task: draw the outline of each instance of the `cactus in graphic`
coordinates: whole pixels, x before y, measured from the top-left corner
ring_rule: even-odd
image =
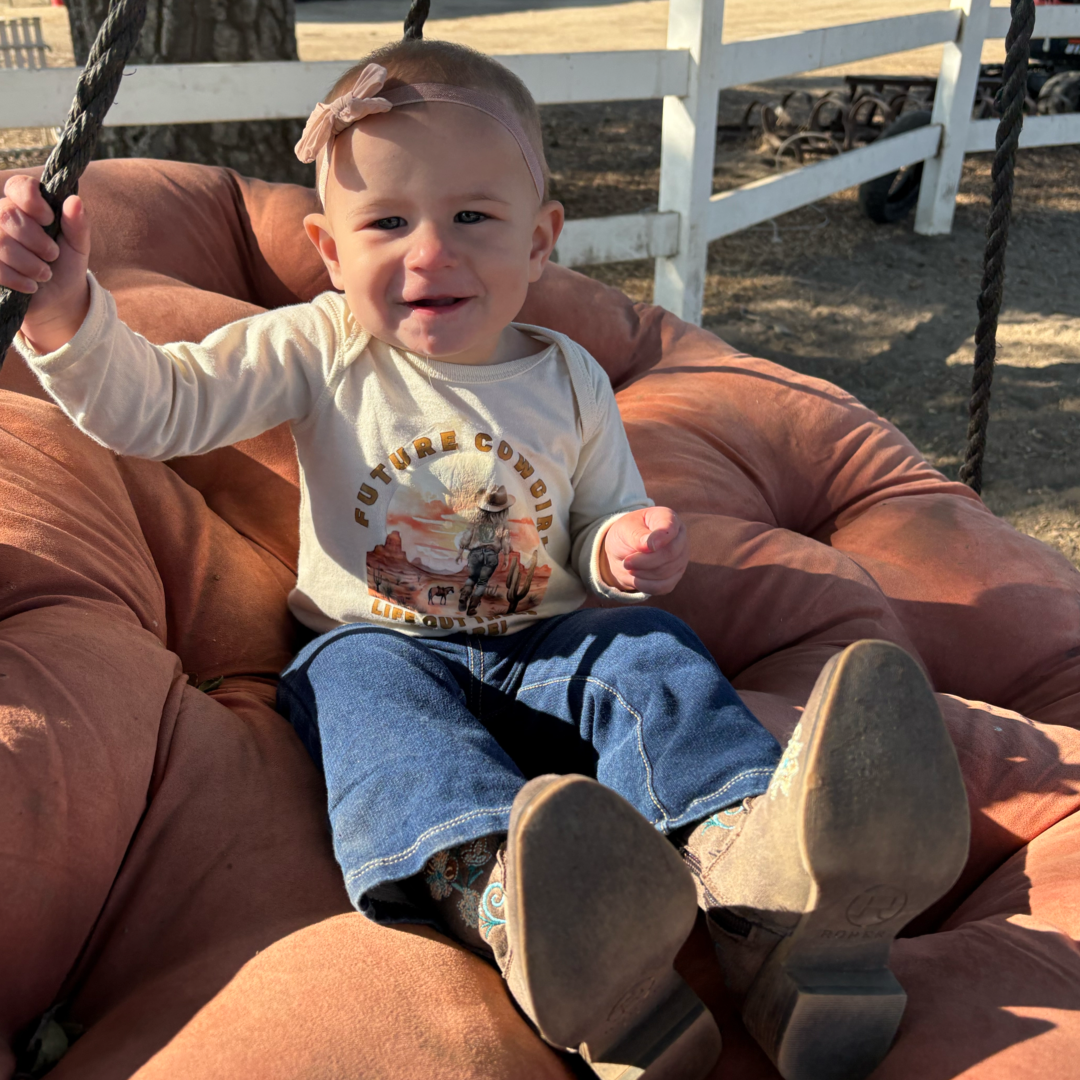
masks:
[[[506,592],[508,603],[506,614],[512,614],[516,612],[518,604],[528,597],[537,563],[538,549],[533,552],[530,563],[523,569],[518,552],[512,552],[510,558],[510,565],[506,579]]]

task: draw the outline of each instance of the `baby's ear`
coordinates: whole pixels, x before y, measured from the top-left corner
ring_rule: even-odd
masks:
[[[534,228],[532,248],[530,256],[530,270],[529,281],[533,282],[539,279],[553,251],[564,224],[564,208],[559,201],[549,200],[541,205],[538,211]]]
[[[307,215],[302,223],[309,238],[318,251],[328,271],[334,287],[340,290],[344,288],[341,276],[336,243],[331,231],[328,219],[321,213]]]

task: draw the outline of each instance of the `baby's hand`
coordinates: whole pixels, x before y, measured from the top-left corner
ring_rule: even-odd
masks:
[[[90,293],[86,275],[90,245],[90,226],[81,201],[77,196],[70,196],[62,207],[61,236],[55,242],[46,233],[44,227],[53,221],[54,213],[41,194],[36,178],[17,174],[7,180],[0,204],[0,286],[34,295],[21,329],[26,337],[39,352],[51,352],[67,343],[78,330],[89,308]]]
[[[600,555],[601,576],[608,585],[623,590],[659,595],[671,592],[681,578],[688,564],[689,545],[685,526],[673,511],[665,507],[651,507],[624,515],[609,528],[605,536]]]

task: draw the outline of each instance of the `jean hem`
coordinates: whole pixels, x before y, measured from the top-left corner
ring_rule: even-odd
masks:
[[[748,798],[762,795],[767,791],[772,776],[775,771],[775,766],[764,766],[742,771],[714,793],[694,799],[679,815],[669,815],[659,827],[667,834],[703,820],[724,809],[737,804]]]
[[[507,833],[511,807],[507,806],[469,812],[429,828],[405,851],[378,859],[369,860],[360,868],[345,872],[346,887],[356,907],[367,914],[373,902],[364,895],[385,883],[407,879],[419,873],[434,854],[489,835]],[[383,920],[371,915],[377,921]]]

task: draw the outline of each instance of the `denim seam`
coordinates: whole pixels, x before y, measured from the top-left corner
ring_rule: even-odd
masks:
[[[392,856],[370,860],[359,867],[349,872],[345,879],[350,884],[370,869],[379,866],[386,866],[406,860],[418,850],[423,841],[436,834],[473,818],[494,814],[508,813],[512,808],[508,805],[500,807],[476,809],[425,830],[410,847]]]
[[[726,791],[743,780],[760,775],[771,776],[776,769],[770,767],[757,767],[740,773],[715,791],[698,797],[688,804],[681,816],[689,814],[695,806],[721,795]]]
[[[474,649],[472,643],[469,638],[466,638],[465,645],[468,660],[469,682],[468,705],[469,710],[475,714],[475,693],[476,675],[474,659]]]
[[[485,656],[482,644],[477,648],[479,659],[479,665],[480,673],[479,677],[478,696],[477,718],[482,720],[483,714],[483,691],[485,684]]]
[[[653,819],[650,823],[654,825],[668,821],[668,813],[659,800],[653,788],[651,765],[644,750],[643,735],[644,720],[642,716],[628,704],[615,688],[592,676],[569,676],[550,679],[520,687],[518,697],[527,691],[561,683],[580,681],[596,684],[610,693],[637,721],[638,750],[645,769],[647,790],[651,800],[660,812],[660,819]]]

